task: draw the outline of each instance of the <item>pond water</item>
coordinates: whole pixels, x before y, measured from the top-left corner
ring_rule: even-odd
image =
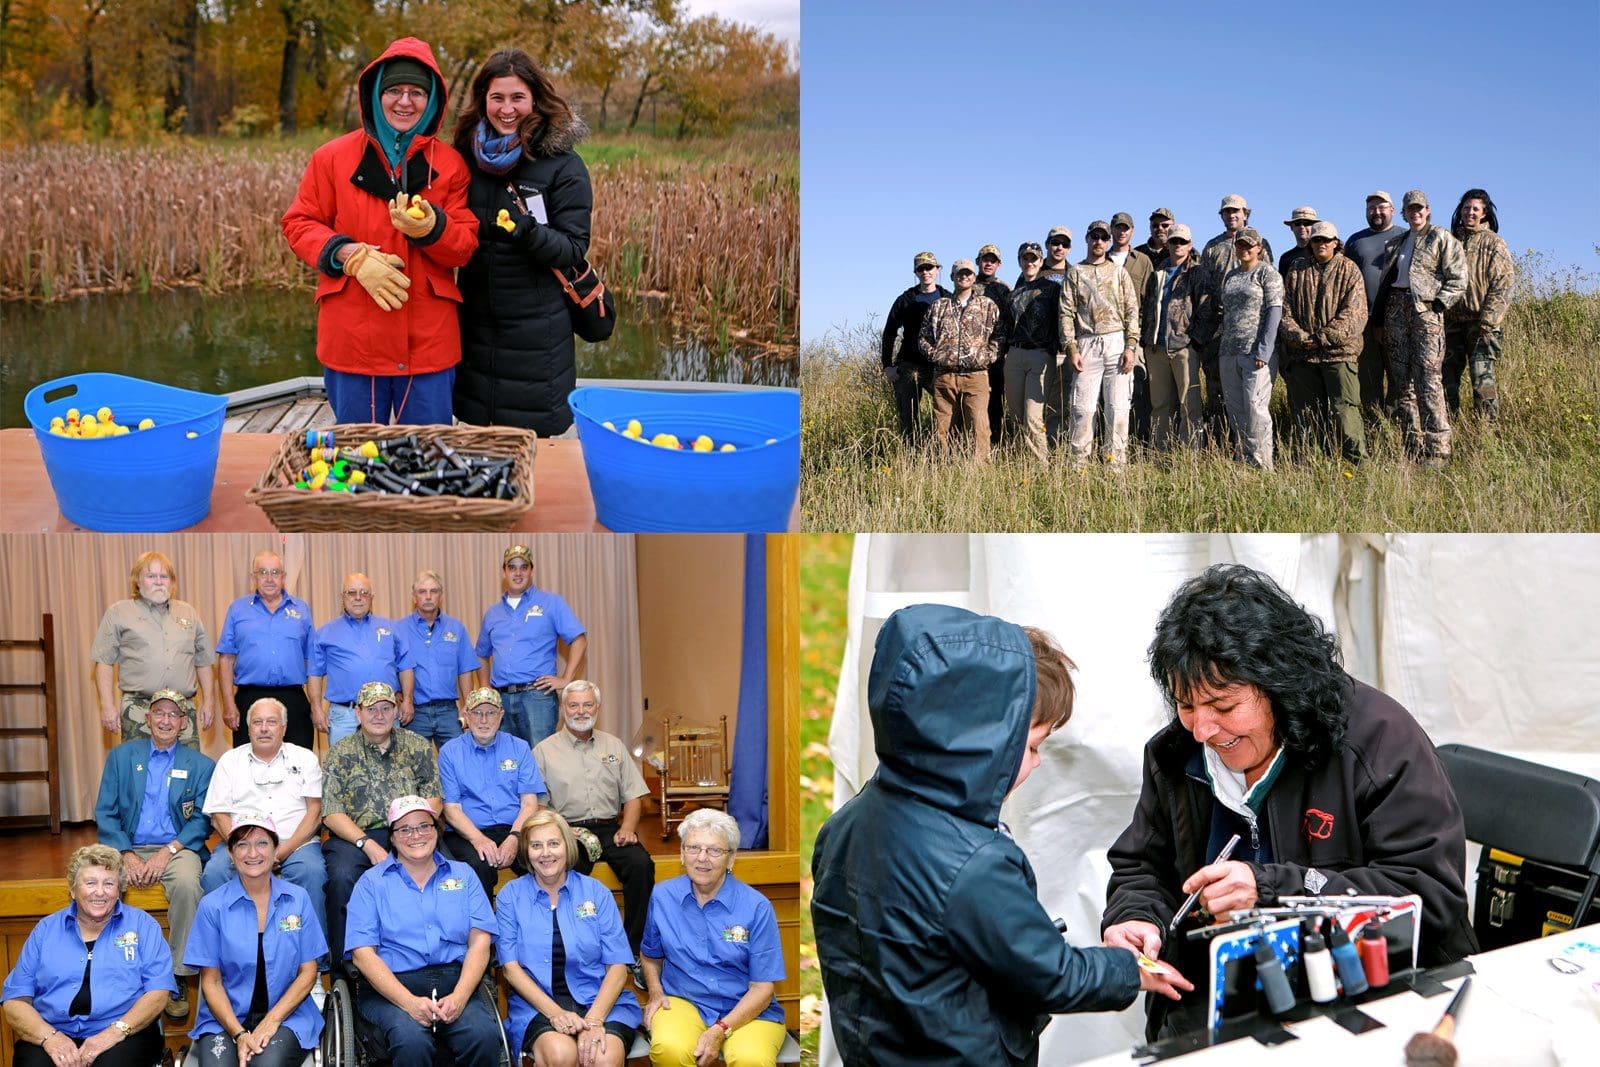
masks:
[[[41,382],[88,371],[108,371],[211,393],[226,393],[302,375],[321,376],[316,358],[314,306],[308,293],[289,290],[241,290],[215,296],[186,289],[155,293],[94,295],[45,305],[0,303],[0,427],[27,426],[23,404],[26,393]],[[798,386],[798,362],[755,357],[737,350],[720,353],[695,342],[674,341],[669,325],[652,319],[639,308],[619,304],[618,328],[605,344],[577,343],[577,373],[582,378],[625,378]]]

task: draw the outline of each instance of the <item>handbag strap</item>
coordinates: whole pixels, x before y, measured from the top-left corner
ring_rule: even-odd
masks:
[[[580,309],[587,309],[592,302],[600,301],[598,316],[605,318],[605,306],[602,298],[605,292],[604,282],[596,274],[594,287],[587,296],[580,295],[573,284],[594,273],[591,263],[585,261],[583,272],[570,281],[560,269],[550,268],[570,300]]]

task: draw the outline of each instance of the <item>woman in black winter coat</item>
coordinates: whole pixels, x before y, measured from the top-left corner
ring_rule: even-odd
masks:
[[[492,55],[475,77],[455,128],[454,145],[467,161],[471,176],[468,204],[480,223],[480,247],[460,273],[462,357],[454,386],[454,414],[465,424],[523,426],[543,436],[561,435],[573,422],[567,400],[576,383],[574,338],[564,292],[552,269],[571,271],[585,262],[590,236],[593,194],[586,166],[572,148],[590,131],[524,51],[506,48]]]

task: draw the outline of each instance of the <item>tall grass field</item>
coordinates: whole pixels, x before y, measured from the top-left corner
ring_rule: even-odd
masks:
[[[279,226],[318,139],[302,135],[288,142],[34,143],[0,153],[8,233],[0,246],[0,298],[49,300],[82,293],[197,285],[213,293],[245,286],[311,286],[311,269],[292,255]],[[796,132],[756,130],[697,144],[698,152],[636,136],[598,137],[579,148],[590,164],[595,200],[590,257],[614,291],[662,303],[674,320],[709,339],[793,349],[798,335],[798,145]]]
[[[1519,292],[1505,323],[1504,350],[1496,369],[1501,412],[1495,425],[1477,417],[1468,398],[1453,428],[1453,462],[1441,471],[1408,465],[1393,421],[1369,424],[1367,463],[1353,468],[1335,456],[1294,452],[1286,439],[1288,413],[1284,385],[1277,385],[1272,411],[1278,438],[1275,473],[1246,468],[1216,449],[1152,455],[1130,445],[1130,463],[1122,474],[1099,462],[1073,471],[1059,452],[1046,467],[1017,444],[1003,444],[987,466],[931,448],[907,448],[899,438],[892,396],[879,371],[878,332],[867,327],[802,349],[802,523],[807,530],[966,531],[1575,531],[1600,529],[1600,300],[1592,276],[1552,272],[1537,254],[1519,258]]]

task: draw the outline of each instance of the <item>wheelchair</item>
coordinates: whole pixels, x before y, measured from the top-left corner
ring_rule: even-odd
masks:
[[[352,966],[348,976],[335,976],[323,1005],[324,1027],[315,1067],[377,1067],[390,1061],[383,1035],[360,1014],[357,1006],[362,982],[360,974]],[[500,1067],[517,1067],[506,1037],[504,1021],[500,1013],[491,969],[487,969],[479,984],[478,993],[496,1020],[501,1050]],[[449,1067],[457,1062],[447,1044],[436,1047],[434,1063],[439,1067]]]

